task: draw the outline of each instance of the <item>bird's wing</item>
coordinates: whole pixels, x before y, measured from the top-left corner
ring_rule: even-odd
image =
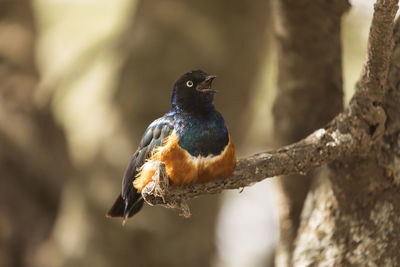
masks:
[[[133,182],[139,172],[141,167],[150,156],[151,156],[154,149],[163,144],[166,138],[172,133],[173,129],[173,120],[167,117],[163,117],[158,119],[149,125],[144,134],[137,150],[132,157],[128,165],[122,180],[122,189],[121,194],[122,198],[126,200],[130,191],[132,190],[133,186],[132,182]]]
[[[173,131],[173,120],[168,117],[163,117],[150,124],[150,125],[146,130],[142,138],[138,148],[132,157],[128,165],[123,178],[121,194],[118,196],[113,205],[106,215],[108,217],[123,217],[125,222],[126,218],[131,217],[141,209],[143,205],[143,200],[140,193],[133,187],[133,182],[140,171],[141,166],[145,163],[146,159],[150,158],[154,149],[163,144],[166,139]]]

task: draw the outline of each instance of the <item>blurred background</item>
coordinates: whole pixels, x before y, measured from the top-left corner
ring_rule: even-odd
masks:
[[[119,192],[123,172],[147,125],[168,110],[172,85],[182,73],[199,68],[218,76],[213,86],[219,90],[215,101],[218,110],[224,115],[237,148],[238,157],[243,157],[275,146],[271,111],[276,89],[276,54],[269,1],[264,0],[242,1],[112,0],[1,0],[0,5],[0,266],[229,266],[273,266],[275,246],[279,238],[277,207],[274,179],[268,179],[251,187],[198,198],[189,202],[193,216],[189,219],[180,218],[177,212],[160,207],[147,207],[123,227],[120,220],[106,219],[104,215]],[[343,19],[343,65],[346,102],[351,94],[363,62],[373,3],[369,0],[352,0],[353,6]]]

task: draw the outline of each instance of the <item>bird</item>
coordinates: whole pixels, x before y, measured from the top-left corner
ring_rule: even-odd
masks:
[[[218,178],[228,178],[233,172],[236,165],[236,155],[234,145],[222,115],[216,110],[213,101],[216,90],[212,89],[212,83],[216,76],[208,74],[201,70],[193,70],[180,76],[173,86],[170,110],[161,117],[152,122],[145,131],[138,147],[129,162],[122,180],[122,188],[121,192],[110,209],[106,214],[107,218],[122,217],[124,225],[126,219],[131,217],[140,211],[144,202],[141,192],[146,185],[151,182],[156,169],[156,161],[164,162],[166,172],[169,179],[169,184],[174,187],[191,184],[208,182]]]

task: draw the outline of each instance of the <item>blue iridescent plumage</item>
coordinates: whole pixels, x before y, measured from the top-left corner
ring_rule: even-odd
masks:
[[[201,114],[194,115],[190,113],[184,112],[178,108],[173,108],[166,116],[171,118],[174,122],[174,127],[179,139],[179,145],[187,151],[193,156],[199,156],[217,155],[221,153],[229,141],[229,137],[225,122],[221,114],[212,107],[205,112]]]

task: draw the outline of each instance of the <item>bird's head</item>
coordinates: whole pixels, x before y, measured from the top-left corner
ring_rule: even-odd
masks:
[[[205,72],[201,70],[195,70],[190,72],[183,74],[174,84],[171,102],[173,107],[178,107],[183,109],[186,111],[200,111],[206,110],[213,107],[213,97],[216,92],[217,91],[211,88],[212,82],[216,76],[214,75],[210,75]]]

